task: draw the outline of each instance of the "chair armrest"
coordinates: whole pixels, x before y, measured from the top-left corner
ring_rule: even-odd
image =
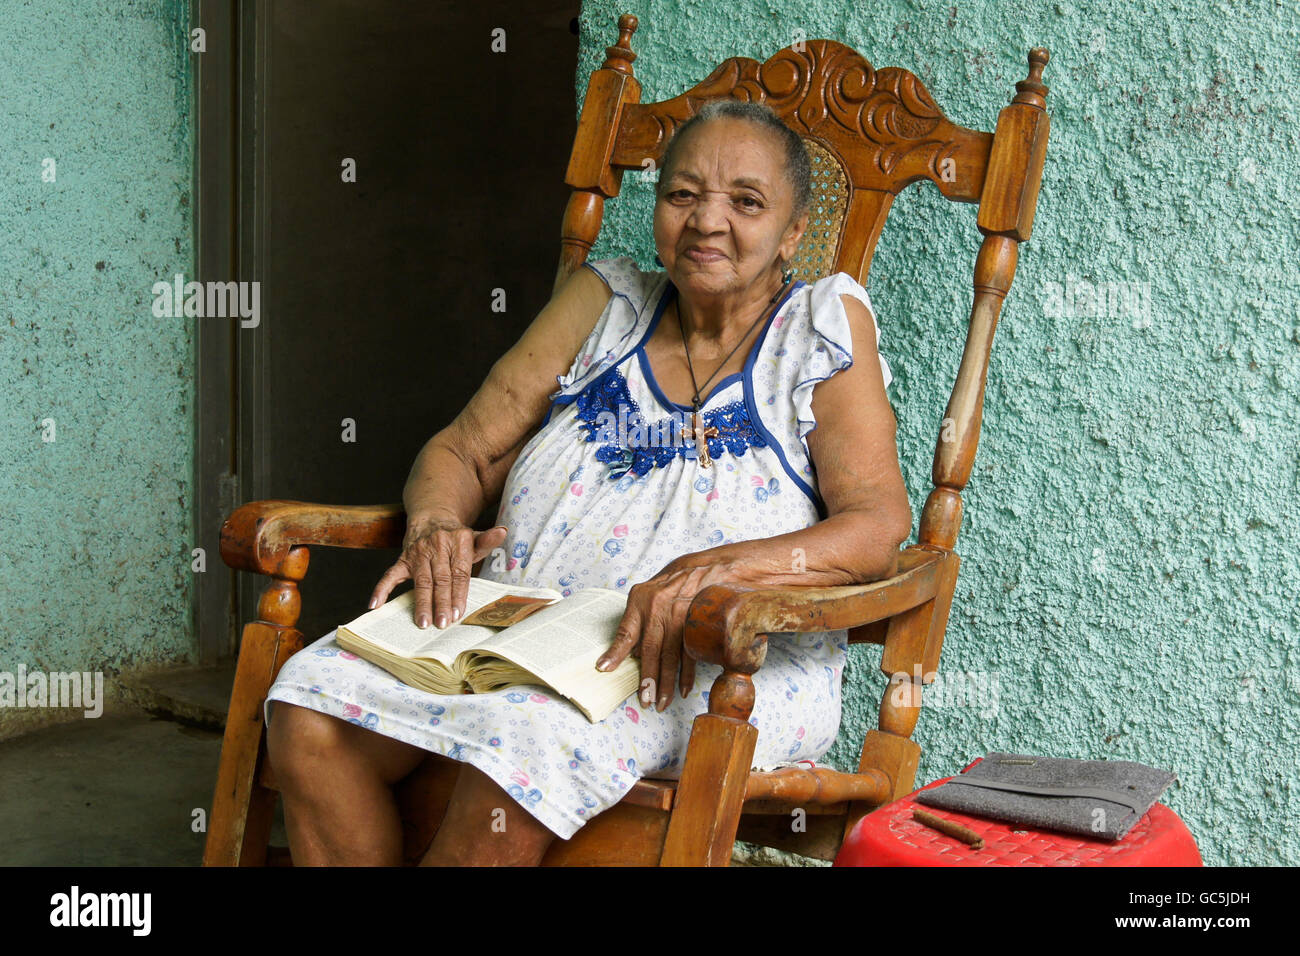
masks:
[[[224,563],[233,568],[270,576],[275,575],[294,548],[309,545],[361,549],[399,548],[405,533],[406,517],[403,504],[347,506],[274,499],[247,503],[231,514],[223,524],[220,539],[220,550]]]
[[[767,634],[785,632],[816,632],[856,627],[878,621],[919,606],[936,597],[942,554],[913,545],[900,553],[898,573],[889,579],[864,584],[841,586],[801,586],[765,588],[717,584],[702,589],[693,600],[688,613],[684,640],[686,651],[692,658],[721,666],[728,671],[753,674],[765,660]]]

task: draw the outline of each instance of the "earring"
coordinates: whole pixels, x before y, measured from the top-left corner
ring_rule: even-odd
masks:
[[[657,253],[656,253],[654,262],[660,267],[664,267],[664,264]]]
[[[793,280],[793,271],[787,268],[783,273],[782,284],[787,285]]]

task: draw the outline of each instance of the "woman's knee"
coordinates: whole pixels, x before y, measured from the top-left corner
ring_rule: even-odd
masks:
[[[268,757],[279,784],[286,789],[294,789],[317,778],[321,769],[338,760],[345,746],[343,732],[346,727],[344,723],[328,715],[282,701],[271,703],[271,718],[267,731]]]
[[[470,764],[463,762],[444,819],[421,865],[538,865],[557,836],[519,804],[487,774]]]
[[[268,731],[268,755],[277,778],[286,789],[306,790],[330,782],[332,772],[344,771],[351,775],[368,771],[385,784],[393,784],[413,771],[429,754],[421,749],[329,715],[282,701],[275,701]]]

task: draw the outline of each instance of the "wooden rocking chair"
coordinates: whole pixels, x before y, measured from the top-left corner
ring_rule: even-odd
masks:
[[[570,840],[553,842],[545,865],[728,865],[736,838],[821,859],[833,859],[848,829],[866,812],[912,791],[921,748],[910,739],[921,709],[921,683],[937,671],[959,564],[955,544],[982,420],[983,395],[994,331],[1016,268],[1019,244],[1030,237],[1049,131],[1042,74],[1049,57],[1045,48],[1029,51],[1029,72],[991,134],[951,124],[913,73],[899,68],[876,69],[853,50],[835,41],[814,40],[781,50],[765,63],[742,57],[728,59],[699,85],[668,101],[642,105],[630,41],[639,21],[623,14],[617,41],[589,83],[565,182],[573,188],[563,220],[558,283],[584,262],[601,227],[604,201],[618,194],[623,172],[658,163],[672,131],[708,100],[724,96],[766,102],[805,139],[813,161],[815,208],[793,269],[808,279],[844,271],[865,285],[874,250],[895,196],[912,182],[928,179],[950,200],[978,204],[977,226],[983,237],[975,265],[974,298],[963,355],[942,424],[917,543],[904,549],[895,578],[857,586],[769,588],[707,586],[691,604],[685,637],[686,653],[724,668],[711,690],[708,713],[695,719],[680,781],[643,779],[614,807],[594,818]],[[305,644],[297,623],[309,547],[400,548],[406,521],[401,505],[340,506],[273,500],[242,505],[223,525],[220,553],[229,566],[269,577],[256,620],[244,628],[205,851],[204,865],[258,865],[285,859],[267,850],[277,789],[264,753],[263,701],[282,664]],[[878,728],[867,731],[857,774],[797,768],[751,773],[758,730],[748,722],[755,699],[751,675],[763,665],[768,632],[829,631],[848,627],[851,642],[883,645],[880,669],[892,680],[881,701]],[[460,764],[432,757],[398,786],[407,862],[418,861],[431,842],[448,802]]]

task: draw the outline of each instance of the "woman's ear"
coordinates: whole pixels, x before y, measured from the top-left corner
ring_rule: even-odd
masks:
[[[801,239],[807,228],[809,220],[809,214],[805,211],[801,216],[791,222],[787,228],[780,247],[781,258],[787,263],[793,259]]]

